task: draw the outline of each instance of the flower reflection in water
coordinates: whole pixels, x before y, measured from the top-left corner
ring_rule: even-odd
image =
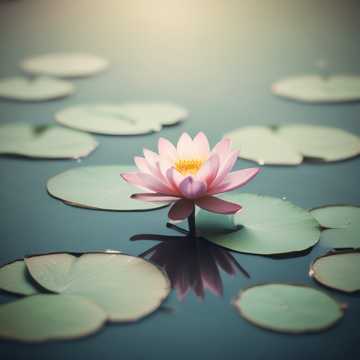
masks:
[[[247,277],[251,276],[244,270],[230,252],[222,248],[212,244],[206,240],[201,238],[192,238],[188,236],[170,236],[143,234],[132,236],[131,240],[155,240],[162,241],[139,256],[146,258],[164,269],[169,277],[173,288],[176,290],[178,298],[182,301],[191,290],[202,300],[205,296],[205,290],[207,289],[217,296],[223,295],[223,285],[220,273],[220,269],[232,276],[241,273]]]

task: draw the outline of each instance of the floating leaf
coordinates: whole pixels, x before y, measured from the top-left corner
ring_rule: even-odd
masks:
[[[170,286],[168,279],[157,267],[140,258],[119,254],[85,254],[78,258],[68,254],[52,254],[31,257],[24,260],[29,271],[34,279],[42,286],[48,290],[66,295],[77,295],[93,301],[105,310],[110,321],[135,321],[155,311],[169,294]]]
[[[80,130],[101,134],[114,135],[134,135],[147,133],[161,130],[162,125],[174,125],[188,116],[187,110],[175,105],[163,103],[131,103],[127,104],[117,105],[104,104],[79,106],[67,108],[61,111],[56,114],[56,120],[63,125]]]
[[[0,337],[5,338],[28,342],[39,342],[49,340],[72,339],[88,335],[96,331],[101,328],[106,320],[106,314],[99,306],[81,297],[62,295],[33,295],[8,304],[0,305]]]
[[[273,84],[272,89],[273,93],[280,96],[304,102],[316,103],[339,102],[344,102],[360,100],[360,76],[348,75],[338,75],[322,77],[317,75],[305,75],[303,76],[298,76],[285,79]]]
[[[10,78],[6,78],[0,79],[0,98],[4,98],[22,101],[45,101],[64,97],[74,93],[74,86],[69,82],[61,80],[43,77],[32,79],[28,79],[24,77],[12,77]]]
[[[271,165],[271,164],[288,165],[297,165],[301,163],[303,159],[303,156],[289,144],[281,139],[276,134],[271,128],[259,126],[252,126],[250,127],[244,127],[233,131],[225,135],[233,141],[233,146],[239,149],[241,158],[254,161],[262,165],[266,164]]]
[[[333,252],[318,258],[314,261],[310,269],[310,275],[316,280],[323,285],[337,290],[349,293],[360,291],[360,251],[350,251],[348,252]]]
[[[289,333],[303,333],[316,332],[328,329],[341,319],[343,315],[342,306],[326,294],[316,289],[309,287],[284,284],[268,284],[251,287],[245,290],[240,293],[234,304],[240,313],[245,319],[254,324],[263,328],[275,331]]]
[[[42,74],[59,77],[78,77],[89,76],[104,70],[108,67],[108,62],[104,59],[93,55],[81,53],[53,53],[51,54],[46,54],[25,59],[21,64],[21,68],[25,71],[32,74]]]
[[[354,157],[360,155],[360,137],[345,131],[341,129],[329,127],[299,124],[271,127],[258,126],[241,128],[228,133],[226,136],[233,140],[234,146],[240,150],[240,157],[245,159],[254,161],[260,164],[297,165],[301,163],[304,157],[329,162],[334,161],[338,161]]]
[[[86,156],[92,152],[97,147],[97,143],[91,135],[82,133],[72,130],[50,125],[33,125],[21,123],[15,124],[6,124],[0,126],[0,154],[14,155],[38,158],[58,159],[73,158],[78,158]]]
[[[37,289],[31,282],[25,264],[22,260],[19,260],[5,265],[0,268],[0,290],[4,290],[13,293],[23,295],[32,295],[38,293]]]
[[[200,234],[211,242],[229,249],[245,253],[261,255],[270,255],[291,253],[304,251],[311,248],[318,242],[320,234],[319,224],[309,212],[281,199],[250,194],[234,194],[223,197],[227,200],[240,204],[243,208],[240,213],[233,215],[220,215],[201,210],[197,217],[198,230]]]
[[[321,244],[325,245],[329,247],[341,249],[342,248],[360,248],[360,207],[345,205],[334,205],[330,206],[326,206],[314,209],[310,212],[325,229],[322,233],[321,238]]]
[[[153,204],[132,199],[129,197],[135,192],[135,188],[130,185],[121,178],[120,174],[124,172],[135,171],[135,168],[130,166],[110,165],[102,166],[80,167],[69,170],[58,175],[50,179],[47,183],[48,192],[53,196],[61,200],[70,205],[95,209],[119,211],[126,211],[147,210],[160,208],[164,206],[163,204]]]
[[[305,157],[319,159],[329,162],[343,160],[356,156],[360,154],[360,137],[352,134],[341,129],[321,126],[299,125],[280,126],[276,134],[282,139],[290,144],[296,149]]]

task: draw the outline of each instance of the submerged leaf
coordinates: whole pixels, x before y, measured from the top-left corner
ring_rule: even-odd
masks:
[[[129,322],[138,320],[151,313],[157,309],[168,295],[170,290],[170,285],[166,275],[155,266],[140,258],[119,254],[98,254],[85,254],[79,257],[68,254],[54,254],[29,257],[25,261],[29,271],[34,279],[43,287],[53,292],[68,295],[77,295],[93,301],[106,311],[109,321],[124,321]]]
[[[310,287],[284,284],[267,284],[252,287],[240,292],[240,293],[234,304],[240,313],[240,315],[253,324],[269,330],[288,333],[306,333],[323,331],[331,327],[342,318],[343,312],[340,304],[324,293],[316,289]]]
[[[334,252],[318,258],[314,261],[310,269],[310,275],[321,284],[337,290],[349,293],[360,291],[360,252],[356,251],[351,251],[347,252]]]
[[[360,100],[360,76],[350,75],[337,75],[322,77],[318,75],[305,75],[301,76],[296,76],[285,79],[273,84],[272,89],[273,93],[277,95],[299,101],[313,103],[344,102]]]
[[[61,80],[44,77],[34,78],[36,79],[28,79],[24,77],[13,77],[7,78],[0,79],[0,98],[22,101],[45,101],[68,96],[74,92],[74,86],[69,82]]]
[[[25,72],[33,74],[42,74],[59,77],[80,77],[92,75],[104,70],[108,67],[108,61],[102,58],[90,54],[80,53],[52,53],[30,57],[22,61],[21,67]]]
[[[120,177],[121,173],[134,171],[136,169],[132,166],[110,165],[100,166],[80,167],[69,170],[58,175],[48,180],[47,185],[48,192],[54,197],[59,199],[70,205],[94,209],[120,211],[129,211],[157,209],[166,206],[160,203],[154,204],[133,199],[129,197],[137,190]]]
[[[101,134],[114,135],[134,135],[147,133],[161,130],[162,125],[172,125],[179,122],[188,116],[188,112],[183,108],[176,105],[164,103],[129,103],[127,104],[114,105],[108,104],[86,105],[67,108],[61,111],[56,114],[56,120],[63,125],[80,130]]]
[[[24,262],[21,260],[19,260],[5,265],[0,268],[0,290],[4,290],[13,293],[23,295],[32,295],[38,293],[38,290],[32,282]]]
[[[57,159],[78,158],[87,156],[97,147],[97,143],[94,138],[90,135],[52,125],[31,125],[23,123],[7,124],[0,126],[0,154],[12,155],[46,159]]]
[[[64,295],[33,295],[8,304],[0,305],[0,338],[13,339],[26,342],[39,342],[49,340],[71,339],[86,336],[96,331],[101,328],[106,320],[106,314],[100,307],[92,302],[80,297]]]
[[[311,210],[311,213],[318,221],[325,230],[321,233],[321,244],[333,248],[341,249],[342,248],[360,248],[360,207],[348,205],[330,205]]]
[[[211,242],[229,249],[241,252],[260,255],[270,255],[291,253],[304,251],[312,247],[318,242],[320,235],[320,231],[319,224],[309,212],[281,199],[250,194],[238,194],[234,193],[223,197],[227,200],[241,204],[243,210],[237,214],[233,215],[222,215],[210,213],[203,210],[200,211],[197,217],[197,222],[199,233]]]

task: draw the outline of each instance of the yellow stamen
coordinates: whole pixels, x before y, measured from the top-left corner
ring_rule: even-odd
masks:
[[[191,175],[195,175],[201,167],[204,161],[200,160],[196,159],[197,160],[180,160],[176,161],[175,166],[176,170],[185,176],[191,174]]]

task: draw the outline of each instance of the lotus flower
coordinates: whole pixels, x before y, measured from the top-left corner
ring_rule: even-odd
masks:
[[[204,133],[200,132],[192,139],[187,133],[183,133],[178,142],[176,148],[168,139],[160,138],[158,142],[158,154],[144,148],[144,157],[135,157],[135,162],[139,171],[120,174],[126,181],[146,191],[132,195],[132,198],[150,202],[156,202],[173,203],[168,215],[171,220],[182,220],[191,216],[194,212],[195,205],[208,211],[223,214],[232,214],[242,210],[240,205],[215,197],[214,195],[227,192],[243,186],[257,175],[259,168],[249,168],[231,172],[238,156],[238,150],[231,150],[231,140],[224,138],[210,151],[208,140]]]

